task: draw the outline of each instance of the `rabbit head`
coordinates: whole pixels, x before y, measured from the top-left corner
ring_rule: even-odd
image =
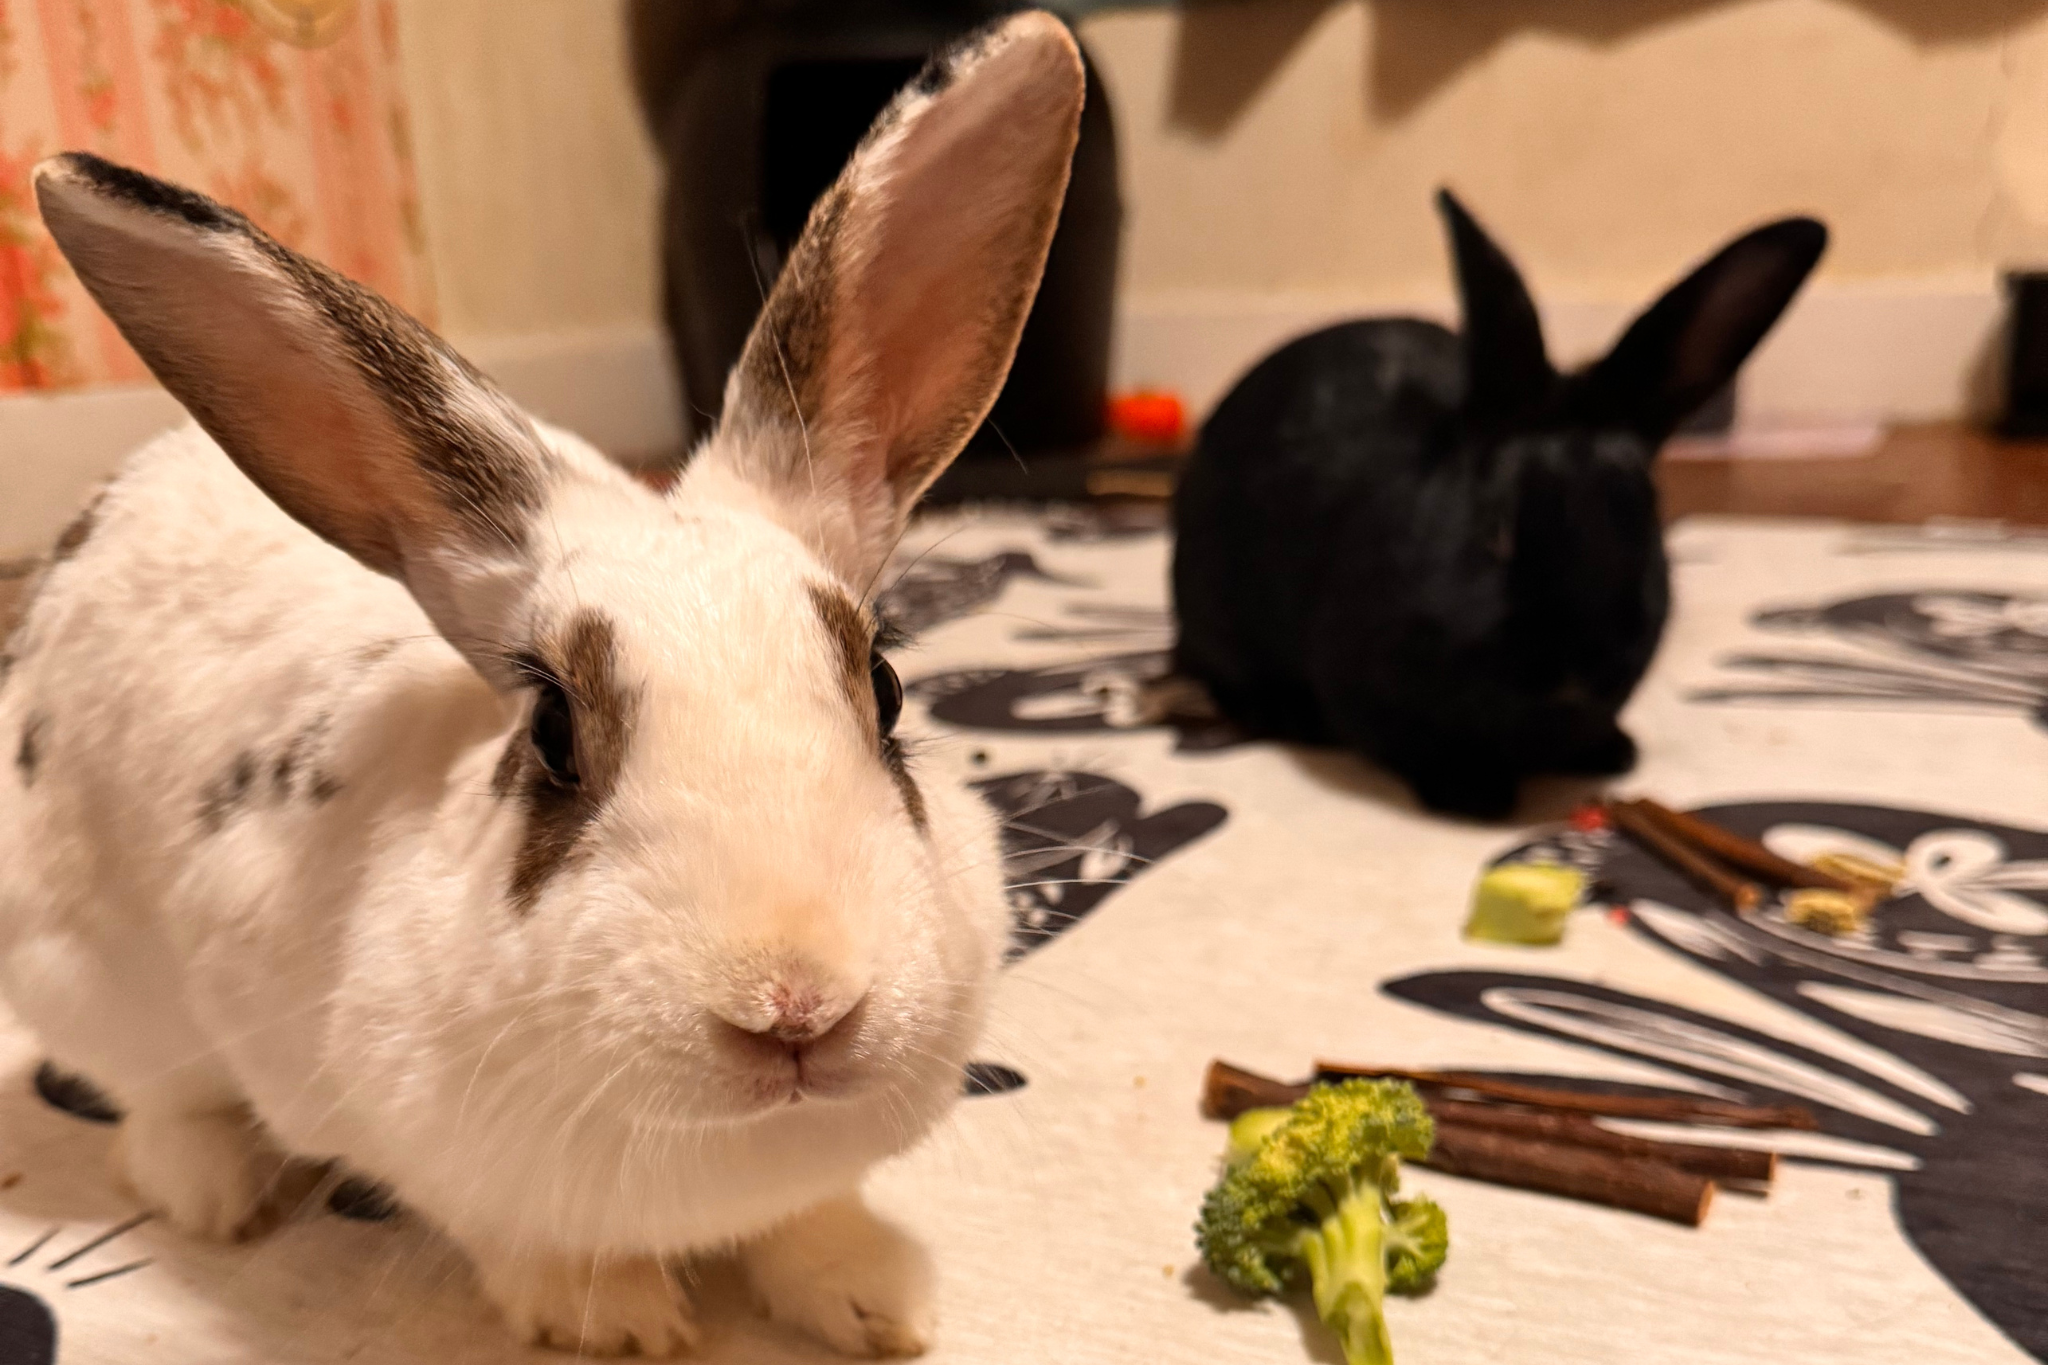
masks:
[[[1685,277],[1634,320],[1608,354],[1575,373],[1560,373],[1548,358],[1536,308],[1515,266],[1453,195],[1438,194],[1454,257],[1463,314],[1464,392],[1454,425],[1466,458],[1507,495],[1493,536],[1508,568],[1518,630],[1513,652],[1529,694],[1550,699],[1520,761],[1531,771],[1553,765],[1583,771],[1616,771],[1630,766],[1634,752],[1611,722],[1651,658],[1669,605],[1652,460],[1680,423],[1723,390],[1791,301],[1826,247],[1826,228],[1809,218],[1770,223],[1739,237]]]
[[[362,1034],[460,1054],[476,1102],[532,1121],[617,1107],[695,1133],[834,1121],[856,1162],[905,1143],[953,1096],[1006,930],[990,819],[970,795],[921,789],[893,732],[903,698],[867,602],[915,501],[966,442],[999,391],[1036,288],[1061,202],[1082,103],[1082,66],[1064,26],[1027,13],[942,55],[890,105],[812,214],[729,381],[723,418],[667,496],[648,490],[574,442],[542,431],[441,341],[390,305],[198,195],[79,153],[44,162],[35,179],[46,223],[88,287],[155,373],[256,485],[287,513],[367,568],[396,579],[487,686],[504,726],[421,807],[476,813],[430,833],[419,810],[386,810],[376,857],[414,860],[372,888],[348,971]],[[501,1058],[551,1056],[552,1066],[487,1070],[474,1044],[486,1037]]]
[[[1791,301],[1826,247],[1826,228],[1814,219],[1790,218],[1760,227],[1734,240],[1682,279],[1634,320],[1608,354],[1575,373],[1559,373],[1548,358],[1536,307],[1515,265],[1452,194],[1442,190],[1438,200],[1450,237],[1462,307],[1466,384],[1460,416],[1461,436],[1479,459],[1493,463],[1516,493],[1504,539],[1513,545],[1516,577],[1552,621],[1622,622],[1649,612],[1647,577],[1661,576],[1661,534],[1649,469],[1659,447],[1683,421],[1725,388]]]

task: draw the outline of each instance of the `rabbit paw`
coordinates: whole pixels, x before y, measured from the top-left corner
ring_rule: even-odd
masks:
[[[115,1170],[143,1201],[181,1231],[212,1240],[234,1242],[261,1235],[280,1221],[317,1184],[319,1168],[293,1162],[270,1142],[260,1123],[243,1107],[200,1113],[155,1110],[144,1107],[127,1113],[114,1148]]]
[[[856,1197],[821,1204],[742,1250],[748,1276],[771,1318],[811,1333],[847,1356],[916,1356],[927,1350],[933,1334],[932,1270],[924,1250],[899,1230],[875,1217]]]
[[[587,1356],[673,1357],[696,1349],[700,1332],[681,1288],[660,1259],[651,1256],[587,1257],[542,1254],[510,1260],[478,1260],[484,1289],[519,1335],[535,1344]]]

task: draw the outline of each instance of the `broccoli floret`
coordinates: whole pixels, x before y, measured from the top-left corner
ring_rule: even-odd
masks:
[[[1393,1356],[1381,1308],[1386,1292],[1413,1293],[1426,1288],[1448,1252],[1447,1222],[1442,1209],[1424,1197],[1396,1200],[1400,1159],[1426,1157],[1434,1138],[1433,1122],[1413,1088],[1405,1082],[1355,1080],[1316,1088],[1289,1109],[1252,1110],[1233,1121],[1225,1171],[1205,1199],[1196,1229],[1198,1246],[1211,1271],[1247,1295],[1278,1295],[1306,1273],[1319,1317],[1338,1335],[1349,1365],[1390,1365]]]

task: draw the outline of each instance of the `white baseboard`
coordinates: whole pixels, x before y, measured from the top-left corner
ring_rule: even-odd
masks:
[[[664,335],[650,325],[529,335],[466,338],[457,347],[534,414],[578,432],[627,463],[636,463],[673,453],[682,441],[680,395]],[[0,559],[41,552],[100,480],[106,477],[126,454],[149,437],[184,420],[183,409],[156,385],[101,387],[51,395],[11,394],[0,398]]]
[[[1746,425],[1829,424],[1936,420],[1986,412],[1993,395],[1992,355],[2001,311],[1999,296],[1987,282],[1942,279],[1862,284],[1820,284],[1804,292],[1745,368],[1739,386],[1739,422]],[[1126,301],[1119,320],[1114,366],[1117,387],[1160,386],[1178,391],[1198,420],[1253,363],[1290,337],[1350,317],[1403,314],[1455,324],[1451,297],[1370,298],[1336,295],[1242,294],[1143,295]],[[1541,306],[1550,349],[1559,364],[1576,364],[1603,351],[1645,301],[1551,301]]]

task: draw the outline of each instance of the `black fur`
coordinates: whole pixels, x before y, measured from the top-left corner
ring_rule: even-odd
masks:
[[[67,169],[105,195],[125,201],[150,211],[176,217],[198,228],[213,231],[248,231],[248,222],[243,216],[183,187],[150,176],[86,152],[69,152],[60,156]]]
[[[1816,221],[1794,218],[1758,229],[1724,249],[1642,315],[1608,356],[1580,374],[1558,375],[1545,355],[1535,308],[1512,264],[1448,192],[1439,195],[1457,261],[1466,335],[1408,318],[1347,322],[1293,341],[1254,367],[1208,418],[1176,498],[1173,585],[1179,624],[1176,667],[1206,684],[1232,720],[1269,736],[1354,749],[1403,775],[1426,807],[1491,819],[1510,813],[1523,776],[1540,772],[1611,774],[1633,766],[1636,747],[1615,720],[1652,658],[1668,614],[1668,576],[1650,464],[1674,427],[1728,382],[1818,261],[1827,233]]]

